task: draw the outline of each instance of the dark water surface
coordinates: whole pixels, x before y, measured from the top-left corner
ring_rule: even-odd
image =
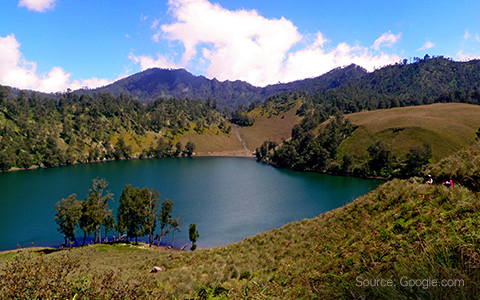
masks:
[[[125,184],[131,184],[135,187],[145,187],[158,189],[163,198],[168,198],[174,201],[173,215],[181,214],[184,222],[181,232],[175,234],[175,245],[180,246],[188,242],[188,224],[196,222],[200,235],[197,243],[200,248],[224,245],[241,240],[249,236],[282,226],[293,221],[314,217],[324,212],[341,206],[377,187],[382,181],[299,172],[275,168],[248,158],[216,157],[196,157],[194,158],[169,158],[149,160],[118,161],[45,169],[0,173],[0,250],[15,249],[18,245],[22,247],[37,246],[57,246],[63,242],[63,236],[57,232],[57,226],[54,220],[56,202],[74,193],[78,194],[76,199],[84,199],[92,185],[92,178],[106,178],[110,183],[108,188],[114,195],[114,202],[109,202],[109,207],[113,209],[115,217],[119,198]],[[171,242],[171,235],[161,240]],[[79,231],[78,236],[82,237],[83,233]]]

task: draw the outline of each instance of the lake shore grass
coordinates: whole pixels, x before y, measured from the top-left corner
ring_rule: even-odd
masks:
[[[476,289],[480,286],[480,261],[476,231],[480,223],[480,200],[477,194],[461,186],[449,188],[439,185],[430,186],[421,183],[421,179],[393,180],[349,204],[314,218],[291,223],[279,228],[247,238],[240,242],[220,247],[190,251],[166,251],[144,245],[101,244],[42,254],[28,249],[15,252],[16,257],[0,255],[0,276],[3,286],[14,287],[17,276],[27,276],[40,287],[45,277],[36,277],[20,270],[32,270],[48,277],[56,277],[61,280],[49,291],[62,298],[86,299],[91,298],[134,299],[140,289],[144,299],[201,299],[202,293],[208,292],[212,295],[209,299],[331,299],[335,298],[368,299],[476,299]],[[443,287],[403,286],[401,280],[406,279],[436,279],[457,280],[459,286]],[[396,286],[372,286],[367,280],[392,280]],[[149,273],[153,266],[162,266],[166,271],[159,273]],[[7,296],[10,291],[3,288],[0,293]],[[66,266],[60,271],[55,264]],[[15,269],[21,273],[14,276]]]

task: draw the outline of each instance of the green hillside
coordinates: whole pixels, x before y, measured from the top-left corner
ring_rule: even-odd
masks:
[[[475,142],[480,126],[480,106],[462,103],[444,103],[376,110],[344,115],[336,111],[333,116],[328,114],[328,108],[320,105],[315,108],[309,108],[309,101],[304,101],[297,114],[305,117],[293,126],[290,139],[273,148],[265,144],[258,148],[257,159],[269,162],[281,167],[290,168],[303,171],[314,171],[365,177],[373,176],[405,178],[413,176],[422,176],[422,167],[429,162],[435,162]]]
[[[167,251],[163,249],[129,245],[94,245],[65,251],[44,249],[7,252],[0,255],[0,294],[6,299],[15,298],[110,299],[311,299],[476,299],[480,283],[479,235],[480,215],[479,195],[457,183],[452,188],[422,184],[422,178],[407,180],[394,180],[381,185],[375,190],[347,205],[314,218],[292,223],[277,229],[254,236],[237,243],[210,249],[199,249],[193,252]],[[462,169],[464,176],[478,174],[478,168],[468,163],[479,159],[480,147],[475,146],[453,156]],[[153,266],[162,266],[166,270],[160,273],[148,273]],[[442,171],[444,163],[430,166]],[[375,281],[379,286],[371,287]]]
[[[350,114],[345,116],[356,128],[339,148],[339,160],[347,153],[354,153],[357,160],[364,160],[368,158],[367,147],[378,140],[381,140],[391,148],[394,155],[398,157],[405,157],[411,146],[429,143],[432,149],[432,161],[436,161],[470,145],[475,142],[476,134],[480,126],[480,106],[457,103],[439,104],[379,110]]]

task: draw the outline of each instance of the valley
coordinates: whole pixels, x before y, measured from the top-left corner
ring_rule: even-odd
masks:
[[[25,176],[42,171],[60,172],[84,167],[91,171],[106,165],[78,165],[111,160],[117,174],[124,175],[120,167],[130,163],[138,186],[150,184],[160,177],[192,199],[201,194],[184,186],[193,182],[209,204],[193,200],[191,215],[201,210],[209,220],[220,217],[237,216],[236,225],[247,228],[251,223],[242,218],[253,208],[257,209],[256,222],[267,223],[273,209],[282,217],[284,211],[295,212],[296,206],[283,207],[251,200],[262,194],[267,201],[284,199],[292,183],[284,183],[273,190],[263,190],[274,185],[263,182],[277,177],[256,175],[250,170],[240,171],[250,163],[290,179],[305,178],[296,193],[301,193],[307,183],[317,188],[323,183],[347,192],[352,186],[314,176],[347,175],[331,177],[347,180],[365,180],[354,176],[389,180],[354,200],[331,196],[341,204],[313,215],[254,232],[260,225],[253,226],[249,236],[228,244],[189,251],[168,251],[132,243],[98,244],[70,249],[37,248],[0,253],[0,295],[37,292],[37,297],[77,299],[105,298],[232,299],[329,299],[338,298],[361,299],[475,299],[479,283],[479,201],[480,61],[458,62],[428,55],[410,64],[406,60],[369,73],[355,65],[336,69],[317,78],[258,88],[239,82],[223,82],[193,76],[184,70],[148,70],[98,90],[46,95],[0,87],[0,169],[4,171],[62,166],[67,168],[27,171]],[[158,175],[158,165],[150,171],[139,171],[140,164],[169,163],[186,164],[193,161],[200,163],[177,177],[171,176],[180,169],[174,166]],[[230,171],[212,168],[220,164],[215,156],[253,157],[280,168],[244,159]],[[402,278],[452,280],[460,285],[444,287],[401,284]],[[320,195],[330,193],[322,189],[307,195],[305,201],[318,204]],[[235,206],[232,213],[222,216],[220,207],[227,204],[240,205],[247,213]],[[377,279],[393,280],[394,286],[372,286]],[[221,192],[213,184],[219,181],[223,187],[240,189]],[[148,273],[153,266],[161,266],[166,271],[153,274]],[[433,175],[434,185],[424,184],[425,174]],[[122,161],[136,158],[162,158],[157,160]],[[73,184],[60,184],[68,195]],[[453,187],[443,186],[442,182],[453,179]],[[201,230],[199,239],[212,238]],[[297,200],[289,200],[287,205],[294,205]],[[242,191],[248,194],[237,200]],[[54,284],[47,278],[58,278]],[[237,182],[248,183],[238,188]],[[206,176],[199,173],[211,170]],[[199,156],[188,159],[181,156]]]

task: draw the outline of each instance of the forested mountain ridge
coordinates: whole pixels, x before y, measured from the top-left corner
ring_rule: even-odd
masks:
[[[409,64],[406,60],[369,72],[361,67],[354,65],[334,69],[318,77],[271,85],[261,88],[239,80],[235,81],[220,81],[202,76],[195,76],[183,69],[166,69],[152,68],[120,80],[104,87],[90,90],[76,90],[77,94],[87,93],[91,95],[102,92],[106,92],[118,97],[121,93],[128,94],[144,103],[152,101],[159,97],[168,98],[192,98],[209,99],[217,104],[216,110],[223,111],[224,107],[232,111],[240,105],[248,106],[252,103],[262,103],[269,97],[283,93],[302,92],[312,95],[321,96],[325,103],[334,101],[339,108],[351,112],[355,112],[360,110],[424,104],[429,104],[441,97],[449,98],[456,97],[455,102],[461,102],[459,97],[465,97],[465,102],[469,103],[468,98],[477,97],[472,94],[480,89],[480,60],[475,60],[464,62],[458,62],[441,57],[431,57],[427,55],[422,59],[415,57],[415,62]],[[352,104],[352,100],[357,103]]]
[[[394,65],[390,65],[367,74],[356,81],[345,84],[337,89],[329,90],[316,102],[331,103],[344,112],[355,112],[363,110],[371,110],[381,108],[427,104],[438,102],[460,102],[476,104],[480,98],[480,60],[474,60],[466,62],[457,62],[441,57],[432,58],[427,55],[424,59],[416,58],[416,62],[408,65],[405,60]]]
[[[359,79],[367,73],[364,69],[355,65],[351,65],[343,68],[337,68],[321,76],[287,83],[280,83],[260,88],[240,80],[232,81],[219,81],[215,79],[208,79],[203,76],[195,76],[183,69],[168,69],[152,68],[122,79],[103,87],[95,89],[83,89],[75,91],[76,94],[90,94],[107,92],[115,96],[122,94],[129,94],[143,103],[151,102],[159,97],[166,98],[175,98],[210,99],[218,104],[217,109],[221,111],[224,107],[231,110],[237,108],[240,104],[248,106],[252,103],[261,103],[270,96],[286,92],[303,91],[313,94],[325,91]]]

